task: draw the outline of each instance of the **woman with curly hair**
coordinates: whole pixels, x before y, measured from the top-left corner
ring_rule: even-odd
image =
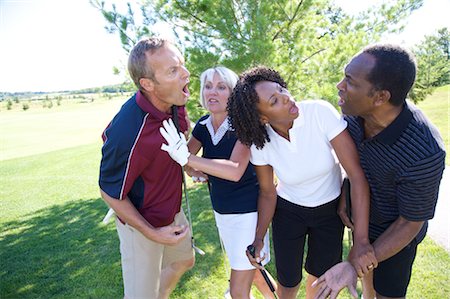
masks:
[[[252,148],[250,162],[254,164],[260,187],[258,203],[258,221],[254,243],[257,254],[264,244],[263,237],[271,221],[273,242],[278,280],[278,292],[281,298],[295,298],[302,278],[303,255],[306,237],[308,241],[305,269],[308,274],[306,285],[306,298],[314,297],[316,290],[311,287],[312,282],[329,268],[341,261],[342,249],[343,225],[337,213],[342,181],[339,161],[345,170],[351,183],[354,244],[348,257],[361,274],[366,274],[368,265],[377,264],[368,236],[369,192],[368,184],[360,165],[357,151],[351,138],[346,129],[347,123],[331,104],[325,101],[315,100],[296,102],[287,90],[285,82],[276,71],[263,67],[257,67],[242,74],[228,102],[228,112],[231,123],[240,142]],[[253,264],[261,259],[258,255],[255,259],[249,256]],[[274,172],[279,184],[274,183]]]
[[[184,170],[192,177],[194,181],[207,182],[210,189],[210,195],[217,227],[231,267],[230,284],[230,293],[233,298],[251,298],[250,294],[252,282],[265,298],[274,298],[259,270],[255,272],[255,267],[251,264],[246,256],[246,247],[254,240],[257,220],[257,204],[259,188],[257,179],[253,165],[249,161],[250,149],[237,140],[235,132],[230,129],[227,110],[228,99],[238,79],[237,75],[231,70],[225,67],[218,66],[204,71],[200,77],[200,103],[209,113],[200,118],[195,125],[187,145],[190,155]],[[269,233],[264,234],[265,244],[261,251],[268,257],[263,264],[269,263]],[[202,148],[202,157],[195,156]]]

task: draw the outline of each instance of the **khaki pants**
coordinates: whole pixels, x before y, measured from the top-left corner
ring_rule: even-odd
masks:
[[[122,272],[124,284],[124,294],[128,299],[137,298],[158,298],[161,270],[174,262],[186,260],[193,258],[194,254],[191,244],[191,235],[190,233],[178,244],[174,246],[168,246],[160,244],[148,239],[137,230],[129,225],[122,223],[116,218],[116,226],[120,241],[120,247],[122,267]],[[180,211],[175,217],[173,224],[178,225],[188,225],[184,212]]]

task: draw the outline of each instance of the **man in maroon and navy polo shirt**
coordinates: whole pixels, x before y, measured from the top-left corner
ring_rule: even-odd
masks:
[[[124,297],[129,298],[168,298],[182,274],[193,266],[194,260],[189,226],[181,207],[182,189],[182,174],[180,166],[164,151],[159,148],[164,140],[159,130],[164,120],[174,117],[171,113],[171,106],[184,106],[189,96],[188,86],[190,74],[184,65],[184,60],[179,50],[170,41],[160,38],[148,38],[138,42],[131,51],[128,63],[128,70],[139,91],[126,102],[104,131],[99,183],[102,197],[118,216],[116,225],[120,241],[120,247],[124,285]],[[183,132],[188,130],[185,107],[179,109],[179,124]]]

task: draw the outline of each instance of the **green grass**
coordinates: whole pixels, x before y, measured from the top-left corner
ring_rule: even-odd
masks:
[[[60,117],[53,110],[19,111],[1,111],[0,132],[8,131],[10,135],[2,141],[0,171],[0,298],[121,298],[123,293],[118,239],[113,222],[103,226],[101,220],[108,209],[99,196],[97,182],[101,143],[95,141],[85,144],[80,137],[100,139],[101,129],[108,123],[101,117],[86,117],[91,113],[98,116],[105,112],[112,102],[105,101],[89,105],[68,106],[59,113],[77,114],[76,121],[61,122],[58,128],[49,125]],[[221,298],[227,287],[227,279],[223,265],[223,259],[206,187],[189,184],[189,192],[196,244],[206,252],[206,256],[198,256],[194,269],[185,274],[173,294],[171,298]],[[427,237],[419,247],[407,298],[450,298],[450,257],[448,253]],[[21,152],[16,139],[11,135],[21,134],[24,129],[36,128],[35,115],[41,115],[39,119],[55,139],[39,145],[39,137],[35,136],[35,146]],[[69,136],[53,135],[52,130],[62,130],[68,127],[76,131],[76,127],[88,122],[94,129],[81,131],[77,147],[58,140]],[[275,275],[273,262],[267,268]],[[303,284],[298,298],[304,298]],[[347,292],[343,292],[340,298],[350,298]],[[64,147],[55,151],[53,143]],[[5,117],[9,128],[5,130]],[[345,251],[349,250],[345,241]],[[44,133],[38,130],[37,135]]]
[[[4,110],[0,112],[0,140],[1,144],[0,151],[0,160],[4,160],[72,147],[84,144],[90,144],[101,140],[101,134],[104,129],[123,103],[125,99],[106,100],[99,100],[91,103],[79,102],[67,102],[59,106],[55,106],[50,109],[38,106],[26,111],[16,109],[9,111]]]
[[[48,298],[52,297],[65,298],[84,297],[103,298],[121,298],[122,286],[118,240],[113,222],[107,225],[100,224],[107,207],[99,197],[97,181],[100,152],[100,143],[27,157],[23,157],[0,162],[1,176],[0,243],[1,253],[0,279],[1,283],[0,298]],[[223,267],[223,262],[206,186],[190,186],[189,196],[192,200],[191,209],[194,219],[196,242],[207,254],[203,257],[199,257],[195,270],[188,273],[174,294],[174,298],[214,298],[218,289],[226,289],[227,281]]]
[[[427,97],[423,102],[419,102],[417,106],[421,108],[430,119],[438,128],[444,140],[445,145],[447,154],[446,159],[446,165],[450,165],[450,138],[449,140],[450,132],[450,126],[449,122],[450,112],[450,85],[445,85],[447,86],[440,87],[431,95]]]
[[[87,298],[121,298],[122,286],[117,236],[112,222],[105,226],[100,222],[107,208],[98,195],[97,179],[100,143],[0,162],[1,178],[0,249],[1,247],[0,298]],[[207,254],[203,256],[198,256],[195,268],[186,274],[173,294],[172,298],[220,298],[227,285],[222,255],[206,188],[202,186],[190,186],[189,192],[196,242]],[[448,298],[450,294],[449,268],[450,257],[445,251],[428,238],[420,245],[408,298]],[[304,298],[303,286],[298,298]],[[274,274],[273,263],[267,268]],[[344,294],[340,298],[350,298]]]

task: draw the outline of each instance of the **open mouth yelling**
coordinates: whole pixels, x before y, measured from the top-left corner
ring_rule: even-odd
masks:
[[[341,106],[345,104],[345,101],[343,95],[342,96],[341,92],[338,93],[339,98],[338,105]]]
[[[184,87],[183,87],[182,91],[185,96],[188,97],[190,96],[190,93],[188,87],[189,83],[188,81]]]

